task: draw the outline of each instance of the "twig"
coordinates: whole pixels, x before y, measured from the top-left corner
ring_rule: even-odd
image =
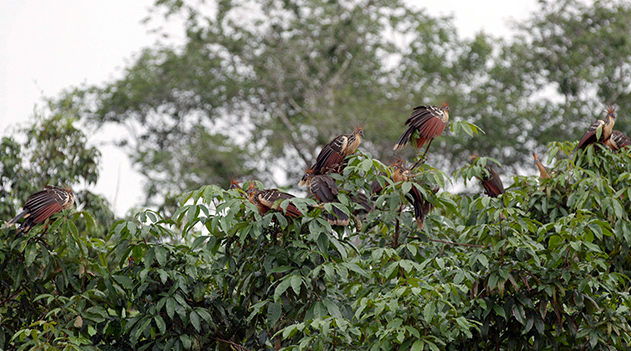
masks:
[[[212,339],[216,341],[222,342],[230,345],[236,348],[237,350],[250,351],[250,350],[245,347],[240,345],[236,343],[231,341],[218,338],[214,337],[209,337]]]
[[[485,248],[493,246],[491,245],[480,245],[470,244],[458,243],[442,240],[438,239],[434,239],[428,238],[429,241],[438,242],[447,244],[461,246],[472,247]],[[407,238],[414,239],[422,239],[419,237],[409,237]]]

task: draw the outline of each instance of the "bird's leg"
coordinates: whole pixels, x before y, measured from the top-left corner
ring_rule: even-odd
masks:
[[[429,148],[430,147],[433,140],[433,137],[428,144],[428,145],[425,151],[422,156],[420,156],[419,160],[410,168],[411,172],[421,161],[424,161],[426,157],[426,154]]]

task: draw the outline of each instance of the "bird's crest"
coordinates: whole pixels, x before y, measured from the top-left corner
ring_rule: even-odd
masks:
[[[615,106],[614,108],[613,104],[609,104],[605,110],[605,111],[609,117],[610,116],[614,118],[616,118],[615,113]]]
[[[235,189],[241,189],[241,187],[238,181],[231,176],[230,179],[230,186],[229,188],[230,190]]]
[[[258,189],[256,185],[254,180],[250,180],[252,181],[249,181],[248,190],[247,188],[247,193],[250,193]]]
[[[536,153],[534,152],[532,152],[532,154],[534,158],[535,162],[539,161],[539,159]]]
[[[400,168],[404,168],[405,166],[405,160],[399,157],[400,156],[395,156],[393,161],[392,166],[394,169]]]

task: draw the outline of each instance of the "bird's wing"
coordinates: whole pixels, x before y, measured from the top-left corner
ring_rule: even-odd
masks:
[[[63,204],[70,200],[66,197],[70,196],[66,193],[64,198],[64,196],[61,189],[54,187],[46,186],[45,190],[39,191],[29,196],[23,208],[29,212],[22,217],[28,218],[29,217],[33,218],[33,223],[41,223],[49,217],[63,209]]]
[[[631,146],[631,138],[628,137],[623,133],[619,131],[613,131],[610,140],[613,139],[618,149]]]
[[[339,189],[336,184],[334,179],[327,175],[319,175],[312,178],[310,190],[316,197],[319,201],[324,202],[331,202],[338,201],[337,196]]]
[[[445,128],[447,118],[445,112],[439,107],[431,105],[427,106],[419,106],[415,108],[410,116],[405,123],[408,127],[407,129],[399,139],[393,150],[398,150],[404,147],[409,141],[413,135],[415,130],[418,130],[419,137],[416,141],[416,147],[420,148],[427,142],[443,132]]]
[[[599,119],[592,123],[585,134],[584,134],[579,143],[577,148],[583,148],[592,143],[596,142],[597,140],[596,135],[598,128],[602,127],[605,123],[604,121]]]
[[[317,174],[321,174],[326,172],[328,168],[330,168],[336,165],[342,165],[344,158],[343,153],[346,148],[348,144],[348,139],[349,139],[347,135],[339,135],[326,145],[322,149],[316,159],[316,162],[313,168],[317,173]]]
[[[372,212],[375,208],[375,206],[365,194],[361,193],[357,193],[357,195],[353,194],[349,194],[349,199],[353,202],[362,206],[362,209],[355,211],[355,213],[368,213]]]
[[[489,173],[490,174],[488,178],[483,179],[483,186],[487,194],[492,197],[497,197],[501,194],[505,192],[503,184],[498,174],[494,168],[488,165],[487,164],[486,168]]]
[[[279,200],[291,199],[296,196],[274,189],[270,189],[262,191],[258,194],[258,200],[265,206],[269,208],[273,208],[276,210],[281,210],[280,206],[273,207],[275,202]],[[294,217],[302,216],[302,214],[294,204],[289,203],[286,210],[287,215]]]

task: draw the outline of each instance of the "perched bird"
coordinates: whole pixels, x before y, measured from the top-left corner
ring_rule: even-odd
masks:
[[[579,142],[577,149],[583,149],[587,147],[587,146],[596,142],[600,142],[606,145],[612,133],[615,122],[615,110],[613,106],[608,106],[605,112],[607,113],[606,120],[599,119],[592,123],[588,129]],[[600,132],[600,137],[597,136]]]
[[[415,142],[415,148],[421,148],[425,143],[429,142],[425,154],[435,137],[442,134],[445,128],[449,118],[449,108],[445,102],[441,107],[431,105],[415,107],[412,113],[405,123],[409,127],[401,136],[395,145],[393,150],[399,150],[406,146],[413,136],[415,131],[418,131],[418,137]]]
[[[363,193],[357,193],[357,195],[353,194],[349,194],[349,200],[354,203],[359,204],[362,208],[354,211],[353,214],[357,215],[363,213],[363,214],[372,212],[375,208],[375,204]]]
[[[621,131],[614,130],[611,135],[609,139],[607,141],[607,146],[611,148],[613,151],[617,151],[625,147],[631,147],[631,138],[627,137],[624,133],[620,132]]]
[[[406,181],[409,179],[409,170],[405,166],[405,160],[398,158],[396,158],[391,167],[391,179],[396,183]],[[372,192],[376,194],[380,193],[383,189],[382,186],[376,178],[371,184],[371,188]]]
[[[495,169],[491,166],[487,164],[485,168],[488,174],[483,172],[480,179],[487,195],[491,197],[497,197],[501,194],[505,192],[501,179]],[[474,164],[477,158],[477,155],[472,155],[470,161],[471,164]]]
[[[532,155],[533,155],[535,164],[538,169],[540,173],[540,177],[541,179],[550,178],[550,176],[546,169],[541,162],[535,152],[533,152]]]
[[[334,179],[328,175],[322,174],[314,174],[314,169],[310,168],[306,170],[304,178],[305,179],[305,183],[309,190],[309,192],[315,196],[317,201],[323,203],[339,203],[338,195],[339,193],[339,189]],[[350,219],[348,215],[335,206],[332,206],[332,212],[327,215],[328,222],[332,225],[346,226],[350,223]]]
[[[412,187],[407,195],[414,208],[415,217],[419,231],[422,230],[424,226],[424,219],[434,207],[430,202],[425,200],[422,194],[415,185]],[[393,163],[391,167],[392,170],[391,175],[392,180],[396,183],[400,182],[409,181],[411,180],[411,171],[405,165],[405,161],[401,159],[396,159]],[[380,193],[383,189],[376,179],[370,186],[374,193]],[[436,187],[431,190],[435,193],[440,189]],[[412,180],[418,184],[420,182]]]
[[[23,207],[24,211],[7,223],[7,226],[14,225],[20,218],[26,218],[21,224],[18,231],[26,233],[35,225],[43,222],[54,214],[71,207],[74,203],[74,194],[72,190],[68,188],[63,188],[52,186],[45,186],[44,190],[39,191],[29,196]]]
[[[326,174],[332,171],[339,174],[344,165],[344,159],[348,156],[354,153],[361,142],[361,139],[364,135],[362,127],[357,127],[353,133],[349,134],[344,134],[336,136],[333,140],[323,147],[317,157],[314,165],[309,168],[313,170],[314,175]],[[299,183],[300,186],[306,186],[306,178],[304,177]]]
[[[274,205],[278,200],[293,199],[295,196],[281,191],[277,189],[272,189],[260,190],[255,186],[254,182],[250,182],[248,189],[246,193],[249,201],[257,207],[260,215],[265,215],[269,210],[273,209],[279,211],[283,211],[279,204]],[[286,209],[286,215],[294,218],[303,215],[295,205],[291,203],[289,203]]]

